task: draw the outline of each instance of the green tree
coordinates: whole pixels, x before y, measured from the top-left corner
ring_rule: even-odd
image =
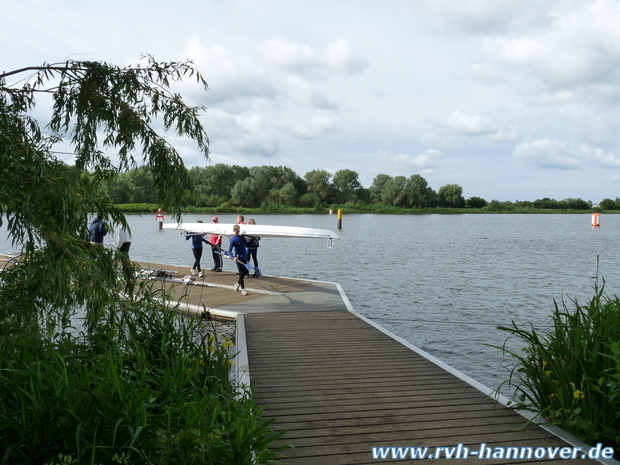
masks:
[[[195,167],[190,170],[190,174],[194,185],[194,195],[188,202],[200,205],[217,206],[226,201],[230,200],[232,190],[236,182],[250,177],[250,172],[249,168],[235,165],[231,166],[220,163],[212,166],[204,167]]]
[[[554,199],[546,198],[542,198],[544,199],[538,199],[533,202],[533,204],[534,208],[541,209],[555,209],[560,208],[557,201]]]
[[[592,208],[591,204],[579,198],[575,199],[574,198],[564,199],[564,202],[567,209],[580,210],[588,210]]]
[[[466,207],[469,208],[482,208],[486,206],[488,202],[484,199],[479,197],[472,197],[466,200]]]
[[[356,192],[356,197],[358,205],[359,204],[366,204],[370,203],[371,199],[371,192],[369,188],[360,187]]]
[[[485,211],[495,212],[499,212],[503,210],[502,204],[501,202],[495,199],[494,199],[484,207]]]
[[[304,194],[304,195],[300,196],[298,202],[300,206],[304,207],[315,208],[320,206],[321,205],[321,201],[316,195],[308,193]]]
[[[306,180],[308,193],[316,196],[323,204],[331,199],[333,190],[331,182],[331,174],[324,170],[313,170],[306,173],[304,179]]]
[[[164,137],[165,131],[174,130],[178,136],[192,138],[207,159],[209,140],[199,120],[200,107],[188,107],[179,95],[169,91],[170,84],[192,76],[206,89],[206,83],[190,63],[157,63],[150,56],[137,66],[121,68],[106,63],[71,61],[21,69],[0,74],[0,221],[6,221],[9,238],[22,247],[23,265],[12,267],[4,273],[0,291],[0,308],[4,315],[33,313],[35,319],[41,314],[63,315],[76,305],[83,305],[92,326],[103,315],[102,310],[118,301],[120,291],[116,271],[117,258],[114,252],[102,247],[92,247],[88,240],[87,219],[94,212],[99,212],[110,226],[126,222],[109,197],[100,195],[116,172],[122,172],[137,164],[136,154],[140,154],[139,161],[151,170],[158,201],[167,211],[179,211],[190,183],[188,173],[178,152]],[[50,119],[44,134],[38,121],[31,116],[36,104],[35,95],[51,94],[53,103]],[[66,139],[73,147],[75,155],[74,166],[68,166],[58,159],[54,149]],[[7,84],[7,78],[19,77],[16,84]],[[127,275],[127,289],[133,289],[132,279]],[[155,121],[162,124],[160,131],[154,127]]]
[[[290,183],[294,186],[296,190],[303,190],[305,186],[303,181],[291,168],[279,166],[277,167],[264,165],[249,168],[250,177],[255,181],[256,196],[259,201],[266,201],[271,203],[280,204],[282,200],[279,195],[280,189],[287,184]]]
[[[110,185],[108,191],[110,197],[114,203],[121,204],[130,203],[132,196],[133,192],[128,179],[125,175],[127,173],[122,173],[114,178],[110,181]]]
[[[279,194],[284,204],[289,205],[295,205],[299,197],[298,191],[297,190],[292,182],[289,182],[280,188]]]
[[[410,207],[422,208],[430,206],[432,199],[432,189],[430,189],[426,180],[421,175],[415,174],[410,177],[407,181],[404,188],[406,189],[407,199],[407,206]]]
[[[375,177],[371,186],[369,189],[370,191],[370,201],[376,203],[383,202],[383,192],[387,183],[393,178],[388,175],[384,174],[380,174]]]
[[[271,189],[275,188],[279,189],[277,176],[274,167],[265,165],[261,166],[254,166],[249,169],[251,177],[254,181],[253,185],[256,190],[256,197],[261,200],[266,199],[269,195]]]
[[[440,207],[457,208],[461,208],[465,205],[465,201],[462,194],[462,187],[456,184],[448,184],[441,187],[438,192],[438,198]]]
[[[617,209],[616,202],[608,198],[607,198],[603,200],[602,200],[599,205],[601,209],[609,210],[613,210]]]
[[[298,193],[305,193],[307,188],[305,182],[298,174],[294,172],[291,168],[282,166],[275,167],[275,172],[274,174],[277,179],[277,181],[273,187],[282,189],[286,184],[292,184],[295,189]]]
[[[248,207],[254,207],[259,205],[262,199],[262,198],[258,196],[258,182],[252,178],[247,178],[243,180],[237,181],[231,192],[232,202],[237,205]]]
[[[110,187],[110,197],[116,203],[155,203],[158,201],[153,177],[149,168],[144,166],[129,170],[128,172],[119,174]]]
[[[407,193],[406,189],[407,179],[403,176],[396,176],[385,183],[382,195],[382,200],[385,205],[403,207],[407,207]]]
[[[347,169],[337,171],[334,175],[333,180],[337,202],[341,203],[354,202],[357,198],[357,193],[362,186],[359,181],[357,172]]]

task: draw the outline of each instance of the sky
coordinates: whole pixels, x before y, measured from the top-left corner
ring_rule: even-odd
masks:
[[[312,170],[355,170],[363,187],[370,187],[377,174],[408,177],[419,173],[435,191],[447,184],[460,184],[464,196],[504,201],[579,198],[597,203],[606,198],[620,197],[620,1],[606,0],[179,0],[171,1],[3,0],[0,33],[0,72],[69,59],[109,62],[120,66],[136,65],[144,53],[160,61],[193,61],[210,86],[206,92],[187,82],[179,88],[187,103],[207,107],[201,118],[212,144],[208,162],[188,140],[173,140],[188,167],[221,163],[246,166],[288,166],[301,176]]]

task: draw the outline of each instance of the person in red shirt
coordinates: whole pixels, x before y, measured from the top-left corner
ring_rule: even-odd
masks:
[[[221,254],[222,236],[215,234],[211,234],[210,240],[210,244],[212,249],[212,254],[214,262],[214,267],[210,271],[218,272],[222,272],[223,262],[223,258]],[[218,223],[219,221],[218,217],[213,216],[212,221],[214,223]]]

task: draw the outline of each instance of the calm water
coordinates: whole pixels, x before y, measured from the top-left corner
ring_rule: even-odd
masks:
[[[531,323],[540,328],[547,327],[554,300],[573,298],[584,301],[592,296],[599,256],[598,277],[605,278],[607,293],[620,293],[620,259],[618,251],[620,232],[620,215],[601,215],[601,228],[592,228],[590,214],[566,215],[344,215],[342,230],[338,231],[336,215],[254,215],[257,223],[325,228],[336,231],[342,237],[329,249],[325,240],[264,238],[259,249],[259,264],[263,274],[339,282],[357,311],[489,387],[495,389],[507,376],[506,368],[501,368],[502,352],[485,344],[502,345],[508,336],[495,328],[499,325],[509,325],[513,320],[519,323]],[[193,261],[189,242],[173,230],[158,230],[154,215],[134,216],[129,218],[133,239],[130,255],[133,259],[191,266]],[[185,215],[183,221],[194,222],[199,219],[209,223],[212,215]],[[213,265],[209,254],[205,253],[202,263],[207,270]],[[220,222],[233,223],[235,215],[219,215]],[[108,234],[106,244],[113,245],[114,239]],[[225,261],[226,269],[232,271],[232,263]],[[515,348],[518,341],[509,341],[509,346]]]

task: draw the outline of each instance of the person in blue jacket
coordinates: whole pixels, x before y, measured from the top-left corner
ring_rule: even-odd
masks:
[[[234,236],[231,238],[227,255],[233,259],[237,265],[239,276],[234,288],[235,292],[238,292],[240,288],[243,295],[248,294],[245,288],[244,279],[248,272],[246,265],[248,261],[247,246],[245,238],[240,235],[240,226],[236,223],[233,227]]]
[[[104,236],[107,234],[107,230],[100,214],[97,214],[88,227],[89,235],[89,239],[92,244],[99,245],[103,245],[104,240]]]
[[[203,273],[201,269],[200,262],[202,256],[203,248],[203,242],[208,243],[204,238],[204,234],[187,233],[185,238],[188,240],[191,238],[192,242],[191,248],[194,256],[194,263],[191,270],[191,274],[194,275],[198,274],[200,278],[203,277]],[[201,220],[197,220],[198,223],[203,223]]]

